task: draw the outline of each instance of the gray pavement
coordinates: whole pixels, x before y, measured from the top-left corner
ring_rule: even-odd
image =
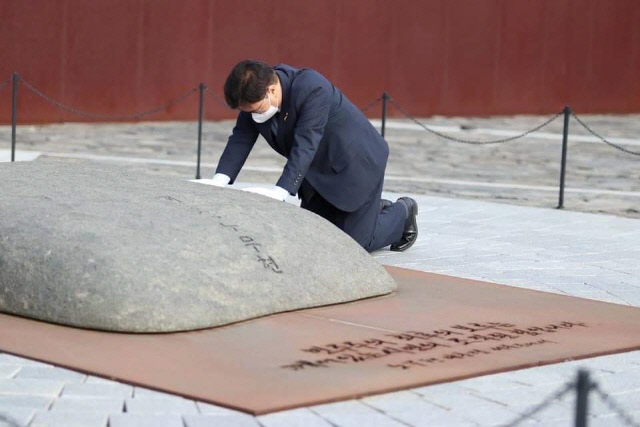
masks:
[[[429,133],[409,120],[388,120],[386,136],[391,148],[387,172],[386,188],[391,191],[450,197],[494,201],[504,203],[553,208],[558,205],[562,132],[562,117],[558,117],[546,127],[524,138],[502,144],[472,145],[452,142]],[[18,127],[17,148],[28,155],[38,151],[47,155],[89,157],[129,163],[134,167],[144,167],[152,173],[194,177],[196,170],[197,122],[144,122],[136,124],[83,124],[27,125]],[[564,209],[640,218],[640,155],[631,155],[611,147],[593,137],[572,118],[569,123],[569,136]],[[431,117],[420,121],[452,137],[481,141],[500,139],[527,131],[546,121],[551,116],[512,116],[514,117],[460,118]],[[587,115],[579,117],[597,132],[628,150],[640,153],[640,114],[632,115]],[[276,182],[283,165],[282,159],[263,142],[258,141],[239,179],[243,181]],[[202,156],[202,177],[210,177],[234,123],[230,121],[204,123]],[[10,146],[10,126],[0,126],[0,159],[7,157]]]
[[[566,210],[554,210],[557,194],[543,187],[555,185],[560,142],[539,138],[492,147],[461,146],[428,139],[422,132],[401,128],[409,123],[397,120],[397,127],[387,130],[392,150],[386,186],[389,199],[408,192],[420,203],[420,240],[405,254],[381,250],[372,255],[385,264],[640,307],[640,268],[639,159],[593,142],[574,142],[570,148],[570,159],[575,162],[567,184],[582,191],[566,194]],[[0,425],[41,426],[263,426],[489,426],[509,424],[573,380],[579,367],[587,367],[601,388],[636,421],[632,425],[616,415],[616,410],[591,393],[589,426],[640,425],[640,351],[636,351],[539,367],[255,417],[214,406],[94,377],[5,354],[0,354]],[[96,161],[112,161],[147,170],[151,174],[173,175],[186,179],[194,178],[194,123],[145,123],[136,125],[91,125],[69,124],[19,128],[19,147],[28,158],[36,151],[48,156],[92,158]],[[273,183],[283,162],[259,142],[240,180]],[[625,147],[637,150],[639,116],[590,117],[605,135],[624,139]],[[550,401],[551,405],[518,425],[572,426],[574,394]],[[490,130],[523,129],[541,117],[487,119],[429,119],[437,126],[481,126]],[[202,177],[210,177],[231,123],[208,123]],[[7,127],[0,127],[0,143],[7,140]],[[487,132],[476,137],[491,138],[497,132]]]

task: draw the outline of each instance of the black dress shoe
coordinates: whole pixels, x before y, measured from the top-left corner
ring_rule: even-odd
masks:
[[[412,246],[417,239],[418,233],[417,221],[418,207],[417,203],[414,199],[407,197],[400,197],[397,202],[405,205],[408,214],[405,221],[403,233],[401,239],[397,242],[391,245],[390,250],[393,251],[404,251]]]

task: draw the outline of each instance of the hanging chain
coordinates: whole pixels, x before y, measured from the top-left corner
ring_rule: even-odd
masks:
[[[206,90],[207,92],[210,96],[213,99],[218,103],[223,106],[228,107],[227,103],[218,95],[207,87]]]
[[[640,152],[635,152],[610,142],[606,139],[598,134],[582,121],[575,113],[571,112],[571,114],[576,121],[581,125],[590,133],[597,138],[608,145],[614,148],[629,154],[636,155],[640,155]]]
[[[575,382],[571,382],[566,384],[560,388],[554,393],[545,399],[540,403],[536,405],[521,415],[510,423],[505,425],[505,427],[512,427],[517,425],[523,421],[529,418],[546,408],[557,400],[562,399],[564,396],[575,388]]]
[[[599,395],[601,399],[627,426],[634,427],[640,427],[640,424],[633,420],[608,394],[601,390],[597,383],[594,387],[595,392]]]
[[[521,134],[515,136],[502,139],[485,141],[475,141],[452,137],[448,135],[436,131],[423,124],[403,109],[396,101],[389,97],[389,100],[394,106],[397,109],[406,117],[427,131],[440,137],[454,142],[477,145],[494,144],[510,142],[524,137],[545,127],[562,115],[562,112],[557,113],[538,126]]]
[[[162,106],[149,110],[128,115],[110,115],[91,113],[68,106],[54,99],[40,91],[23,79],[19,80],[32,92],[54,106],[60,109],[79,116],[95,119],[110,120],[133,120],[158,113],[167,109],[185,100],[198,90],[198,87],[194,87],[178,97],[171,100]],[[522,138],[547,126],[564,113],[561,112],[557,113],[541,124],[527,131],[515,136],[496,140],[480,141],[467,140],[450,136],[434,130],[430,128],[411,115],[398,104],[392,97],[387,98],[391,104],[407,118],[425,130],[437,136],[454,142],[477,145],[497,144],[513,141]],[[620,146],[609,141],[597,133],[578,117],[575,113],[571,112],[572,117],[591,134],[613,148],[632,155],[640,156],[640,152],[633,151]],[[226,106],[227,104],[216,94],[207,87],[205,89],[212,99],[221,105]],[[360,110],[365,113],[381,101],[382,97],[378,97]],[[12,78],[10,78],[0,84],[0,91],[11,83]]]
[[[363,108],[361,109],[360,109],[362,113],[365,113],[366,112],[374,106],[381,101],[382,97],[378,97]]]
[[[48,96],[37,89],[23,79],[19,80],[32,92],[56,107],[67,112],[83,117],[87,118],[107,120],[127,120],[138,119],[142,117],[158,113],[167,109],[170,107],[179,103],[191,96],[195,92],[199,90],[196,86],[180,96],[171,100],[164,105],[153,109],[142,112],[129,115],[110,115],[91,113],[68,106]]]

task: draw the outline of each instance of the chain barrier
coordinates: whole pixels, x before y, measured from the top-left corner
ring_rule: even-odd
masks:
[[[513,141],[524,137],[545,127],[562,115],[562,112],[557,113],[538,126],[521,134],[515,136],[502,139],[485,141],[475,141],[452,137],[434,130],[425,125],[412,116],[407,112],[393,99],[389,97],[389,102],[406,117],[427,131],[440,137],[454,142],[477,145],[495,144]]]
[[[575,382],[570,382],[561,387],[555,392],[551,395],[538,404],[531,408],[526,412],[522,414],[508,424],[503,427],[512,427],[517,425],[523,421],[531,417],[549,406],[557,400],[561,399],[575,388]]]
[[[167,109],[172,106],[177,104],[183,101],[189,97],[194,93],[198,91],[198,87],[195,87],[186,92],[182,95],[171,100],[162,106],[149,110],[129,115],[108,115],[92,113],[77,109],[66,105],[48,96],[40,91],[23,79],[19,81],[26,86],[30,91],[56,107],[67,112],[86,118],[106,120],[133,120],[158,113]]]
[[[362,113],[365,113],[374,106],[379,103],[382,99],[382,97],[378,97],[363,108],[360,109]]]
[[[608,145],[614,148],[629,154],[636,155],[640,155],[640,152],[635,152],[610,142],[605,138],[600,135],[593,130],[580,119],[575,113],[571,112],[572,117],[590,133],[597,138]]]
[[[207,87],[205,90],[210,96],[213,99],[221,105],[227,107],[228,107],[227,103],[218,95]]]
[[[640,423],[638,423],[631,418],[612,398],[599,387],[596,383],[592,389],[598,394],[601,399],[627,426],[634,427],[640,427]]]

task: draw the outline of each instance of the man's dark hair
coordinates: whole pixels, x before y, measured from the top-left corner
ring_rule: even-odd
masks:
[[[252,60],[244,60],[236,65],[232,70],[228,76],[224,86],[224,93],[226,102],[230,108],[235,109],[245,104],[251,104],[260,101],[265,97],[268,86],[276,82],[277,76],[272,67],[263,62]]]

